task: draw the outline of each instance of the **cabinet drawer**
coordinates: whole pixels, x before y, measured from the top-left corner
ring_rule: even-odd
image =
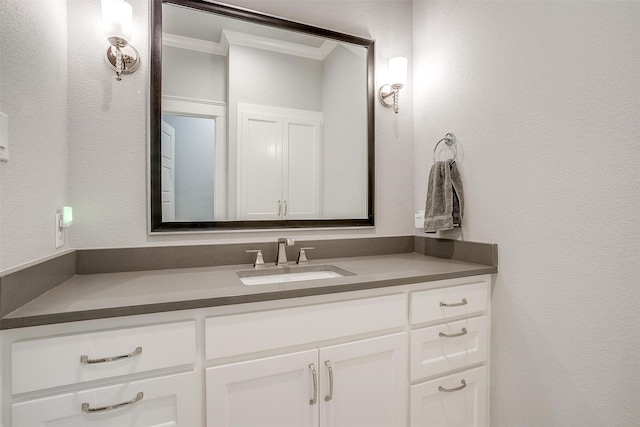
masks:
[[[406,323],[406,296],[402,294],[391,295],[354,300],[233,315],[207,318],[205,322],[206,336],[206,359],[213,359],[253,353],[268,350],[306,344],[314,342],[401,327]]]
[[[487,316],[481,316],[447,323],[411,331],[411,357],[410,361],[411,369],[411,381],[417,381],[424,378],[436,376],[450,371],[481,363],[487,360],[488,334]]]
[[[478,282],[465,285],[422,291],[412,292],[410,296],[410,322],[412,325],[416,324],[437,322],[458,317],[464,317],[479,314],[485,312],[488,306],[488,296],[489,285],[488,281],[478,281]]]
[[[183,322],[71,335],[17,342],[11,346],[12,362],[12,391],[16,394],[65,385],[188,364],[195,363],[196,342],[195,321]],[[88,362],[92,362],[102,358],[116,358],[124,355],[132,356],[96,363],[83,363],[80,356],[87,356]],[[137,355],[136,348],[141,348],[141,352]]]
[[[12,423],[13,427],[42,426],[54,427],[97,426],[178,426],[191,427],[200,425],[199,418],[201,403],[199,395],[198,377],[195,372],[184,373],[83,391],[56,395],[12,405]],[[142,399],[113,409],[104,407],[133,401],[138,395]],[[87,413],[82,410],[86,402],[89,411],[97,408],[105,408],[101,411]]]
[[[410,415],[412,427],[453,426],[462,426],[479,427],[487,425],[487,375],[486,367],[480,367],[410,387],[411,400]]]

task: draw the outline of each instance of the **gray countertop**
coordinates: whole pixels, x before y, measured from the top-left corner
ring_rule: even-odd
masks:
[[[351,272],[356,275],[335,278],[252,286],[246,286],[240,280],[236,272],[252,270],[250,265],[239,265],[83,275],[77,275],[0,319],[0,329],[6,329],[75,321],[227,305],[361,290],[484,274],[497,272],[498,267],[426,256],[413,253],[309,261],[309,265],[331,265]]]

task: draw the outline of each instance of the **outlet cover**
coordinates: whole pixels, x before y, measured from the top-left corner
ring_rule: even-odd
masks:
[[[420,210],[416,215],[415,213],[415,228],[423,228],[424,226],[424,210]]]
[[[9,160],[9,151],[8,128],[8,116],[4,113],[0,112],[0,161],[5,161],[5,162]]]
[[[55,247],[56,249],[61,247],[64,246],[65,242],[65,230],[64,228],[60,226],[63,217],[62,213],[56,213],[55,218],[55,230],[56,236]]]

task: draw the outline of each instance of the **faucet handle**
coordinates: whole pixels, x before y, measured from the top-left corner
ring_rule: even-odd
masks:
[[[301,247],[298,256],[298,258],[296,262],[298,264],[303,264],[308,262],[308,260],[306,256],[306,250],[311,250],[316,249],[313,247],[303,247],[302,249]]]
[[[256,258],[253,264],[254,269],[255,268],[262,268],[265,266],[261,250],[246,250],[247,253],[256,253]]]

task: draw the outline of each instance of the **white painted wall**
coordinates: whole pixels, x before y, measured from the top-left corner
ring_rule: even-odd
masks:
[[[227,102],[227,63],[225,56],[211,54],[169,46],[163,46],[162,57],[163,70],[162,77],[162,85],[163,95],[200,99],[221,102]]]
[[[229,104],[230,112],[237,110],[237,103],[247,103],[313,111],[321,111],[321,71],[322,63],[317,60],[271,51],[239,45],[230,45],[228,57],[229,71]]]
[[[323,143],[323,187],[323,218],[367,218],[367,192],[362,190],[367,188],[367,166],[365,161],[355,163],[354,159],[366,159],[368,141],[366,127],[353,126],[354,123],[366,123],[367,112],[366,95],[367,84],[366,77],[366,52],[363,48],[353,50],[338,44],[323,61],[322,110],[324,114]]]
[[[459,139],[459,163],[465,186],[466,212],[462,232],[443,233],[446,237],[499,243],[500,265],[493,293],[491,426],[637,426],[639,414],[640,286],[639,171],[640,147],[640,2],[459,2],[415,1],[414,6],[414,64],[415,210],[424,207],[426,182],[434,144],[448,132],[454,132]]]
[[[0,110],[9,116],[10,161],[0,163],[0,271],[55,253],[54,215],[67,201],[67,105],[66,101],[67,79],[67,9],[65,0],[1,0],[0,6]]]

